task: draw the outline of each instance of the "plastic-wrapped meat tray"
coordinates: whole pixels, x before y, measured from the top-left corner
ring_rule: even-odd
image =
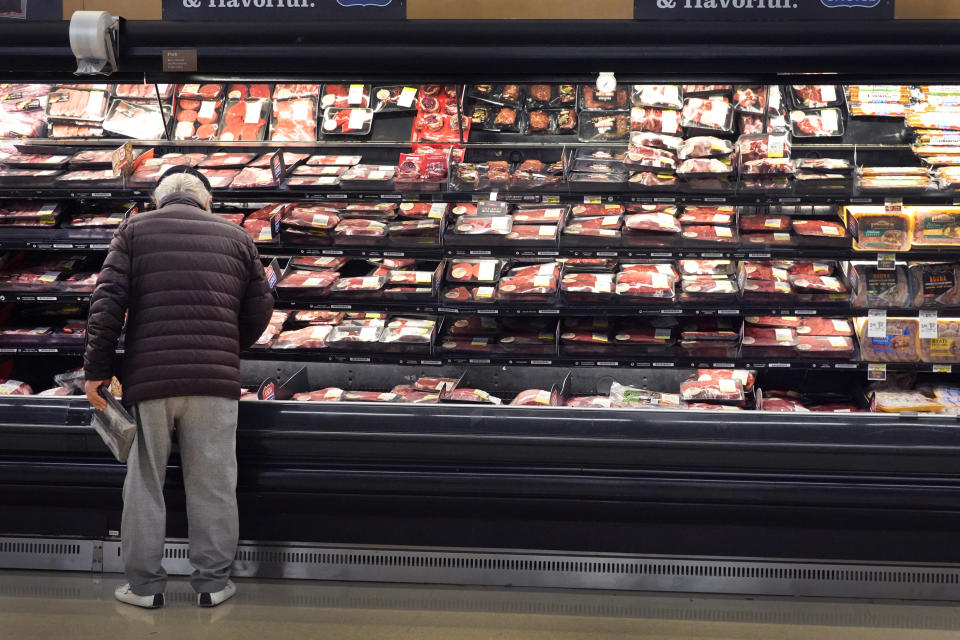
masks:
[[[294,270],[284,275],[278,283],[276,288],[277,292],[281,297],[306,296],[318,297],[327,295],[340,278],[339,272],[332,271]]]
[[[47,117],[52,120],[65,120],[78,123],[102,123],[105,117],[108,104],[107,94],[103,91],[87,91],[63,88],[50,93],[47,100]]]
[[[221,129],[218,136],[219,141],[260,141],[264,139],[270,116],[271,102],[267,99],[252,99],[229,101],[224,111]]]
[[[168,106],[165,113],[155,105],[134,103],[121,100],[114,100],[111,105],[109,113],[103,123],[103,130],[123,136],[141,140],[160,139],[166,138],[167,128],[167,119],[170,115]]]
[[[70,171],[60,175],[55,179],[58,185],[74,184],[79,185],[96,185],[100,186],[113,185],[119,185],[121,176],[113,172],[112,167],[111,169],[91,170],[82,170]]]
[[[269,168],[265,169],[249,167],[244,167],[233,180],[230,186],[237,189],[246,188],[270,188],[278,185],[274,180],[272,172]]]
[[[207,169],[203,168],[199,170],[209,181],[212,189],[224,189],[229,188],[240,173],[239,169]]]
[[[180,98],[179,109],[175,117],[174,138],[180,140],[215,140],[220,132],[220,125],[224,103],[222,98],[206,99]]]
[[[0,162],[9,167],[29,169],[59,169],[65,167],[71,157],[64,155],[15,153],[0,158]]]
[[[56,177],[60,175],[60,171],[56,170],[24,169],[0,168],[0,184],[11,186],[43,186],[51,184]]]

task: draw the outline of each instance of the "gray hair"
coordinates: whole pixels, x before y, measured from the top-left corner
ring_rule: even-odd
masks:
[[[210,201],[211,195],[196,176],[183,173],[177,173],[161,179],[153,194],[153,198],[157,206],[161,206],[165,200],[179,193],[184,193],[197,200],[200,205],[205,207]]]

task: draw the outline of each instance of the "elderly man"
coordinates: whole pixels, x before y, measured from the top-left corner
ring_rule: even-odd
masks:
[[[237,591],[229,577],[238,541],[236,437],[241,349],[251,346],[267,327],[274,302],[257,251],[250,237],[239,226],[210,214],[212,200],[205,176],[191,169],[178,167],[167,174],[153,193],[158,210],[134,215],[120,226],[113,239],[90,304],[84,365],[87,397],[94,406],[102,409],[107,404],[98,392],[115,374],[115,353],[120,335],[126,323],[125,354],[119,373],[125,404],[134,407],[139,429],[129,459],[123,492],[122,553],[128,582],[114,592],[119,601],[146,608],[162,607],[167,576],[161,565],[165,539],[165,507],[163,490],[172,434],[176,431],[185,485],[191,562],[195,569],[191,579],[199,606],[217,606]]]

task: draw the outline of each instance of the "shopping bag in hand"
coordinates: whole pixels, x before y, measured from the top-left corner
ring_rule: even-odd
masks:
[[[107,406],[105,411],[94,410],[91,424],[118,461],[126,462],[137,431],[137,423],[133,417],[107,389],[101,387],[98,391],[107,402]]]

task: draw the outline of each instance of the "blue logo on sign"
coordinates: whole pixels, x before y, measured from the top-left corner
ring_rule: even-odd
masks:
[[[345,7],[364,6],[385,7],[391,4],[392,0],[337,0],[338,4]]]
[[[881,2],[881,0],[821,0],[821,3],[828,8],[851,7],[872,8],[877,7]]]

